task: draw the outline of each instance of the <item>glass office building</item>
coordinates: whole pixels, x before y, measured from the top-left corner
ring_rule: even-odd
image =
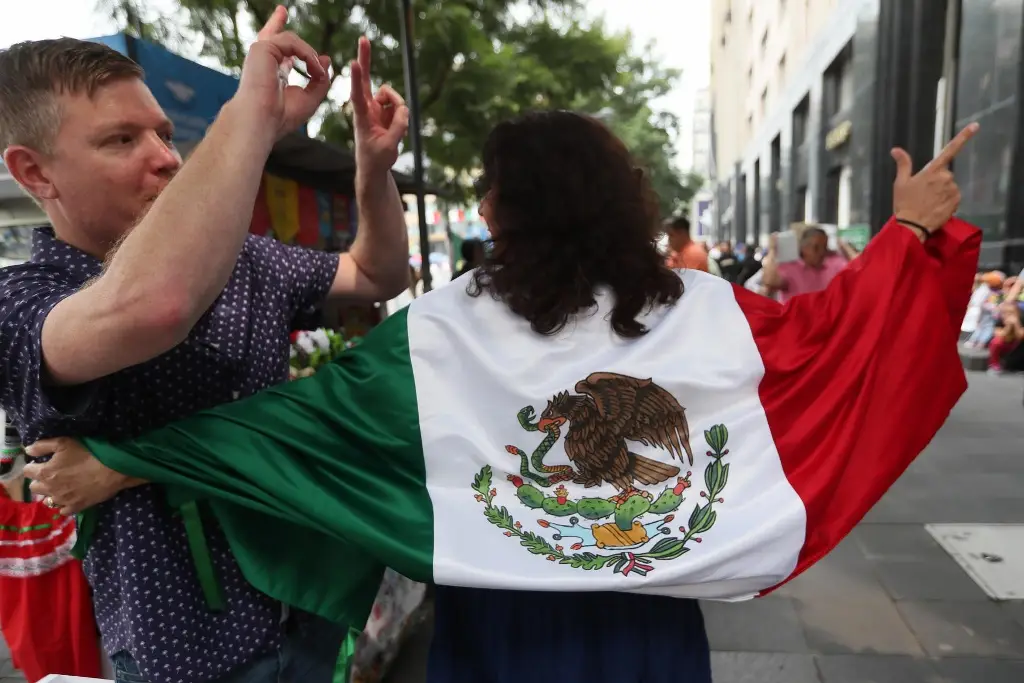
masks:
[[[763,242],[768,234],[796,221],[816,221],[870,233],[877,231],[891,212],[893,168],[889,150],[898,145],[908,149],[918,166],[925,164],[954,131],[971,121],[980,121],[982,129],[958,160],[954,169],[963,194],[960,215],[984,229],[983,266],[1019,270],[1024,264],[1024,193],[1012,189],[1024,186],[1024,141],[1021,136],[1023,111],[1019,103],[1024,75],[1021,46],[1024,29],[1024,0],[849,0],[839,3],[805,54],[804,63],[791,68],[783,91],[729,175],[716,186],[714,213],[717,235],[739,241]]]

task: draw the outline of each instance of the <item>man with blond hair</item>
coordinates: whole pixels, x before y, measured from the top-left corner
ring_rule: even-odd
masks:
[[[363,38],[352,71],[360,234],[346,255],[328,254],[288,246],[247,234],[263,168],[275,141],[304,123],[317,109],[329,89],[328,60],[283,28],[288,14],[279,7],[246,58],[238,90],[184,166],[173,144],[173,126],[143,82],[140,66],[104,45],[67,39],[22,43],[0,53],[0,151],[12,176],[45,210],[51,226],[34,233],[31,261],[0,272],[0,403],[27,443],[53,435],[128,437],[196,411],[249,395],[288,378],[288,333],[297,314],[330,298],[365,302],[387,300],[406,287],[408,249],[402,202],[390,172],[407,127],[408,113],[401,98],[387,86],[371,93],[368,43]],[[48,505],[100,505],[85,564],[105,649],[113,657],[116,681],[160,683],[331,681],[342,630],[305,614],[291,613],[247,584],[218,526],[195,509],[172,510],[159,487],[124,478],[91,460],[57,456],[29,468],[31,478],[48,487]],[[304,88],[286,85],[291,60],[303,61],[311,80]],[[86,491],[87,499],[62,499],[62,490]]]

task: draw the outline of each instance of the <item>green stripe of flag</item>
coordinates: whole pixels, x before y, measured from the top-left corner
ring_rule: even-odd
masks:
[[[105,465],[128,475],[170,484],[169,497],[175,504],[206,498],[223,528],[246,577],[257,589],[283,602],[336,621],[363,625],[386,565],[415,580],[432,581],[433,522],[420,437],[415,383],[409,359],[407,309],[401,310],[371,332],[375,342],[360,345],[318,371],[317,376],[275,387],[247,399],[208,410],[120,445],[89,439],[87,445]]]

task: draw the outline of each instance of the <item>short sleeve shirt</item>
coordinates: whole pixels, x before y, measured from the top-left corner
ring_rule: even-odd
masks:
[[[250,395],[288,378],[289,336],[295,318],[322,303],[335,277],[339,256],[288,246],[264,237],[248,236],[226,288],[181,345],[154,359],[100,379],[81,389],[56,392],[44,388],[41,375],[41,328],[52,307],[101,273],[102,262],[56,239],[51,229],[35,231],[30,262],[0,270],[0,403],[26,443],[55,435],[125,439],[210,407]],[[84,567],[93,590],[97,619],[107,653],[130,652],[150,683],[201,683],[222,677],[236,667],[276,648],[281,641],[281,606],[246,583],[224,537],[212,520],[205,524],[210,553],[225,600],[225,610],[215,613],[208,609],[197,578],[182,521],[167,504],[160,486],[147,485],[122,492],[99,507],[99,520]]]
[[[832,280],[848,263],[846,258],[838,254],[829,254],[819,268],[813,268],[801,260],[779,264],[778,273],[785,282],[785,289],[779,292],[779,300],[784,303],[794,296],[801,294],[817,292],[824,290]]]
[[[691,242],[680,250],[672,252],[669,256],[666,263],[670,268],[679,269],[687,269],[708,272],[709,268],[709,260],[708,255],[703,246],[695,242]]]

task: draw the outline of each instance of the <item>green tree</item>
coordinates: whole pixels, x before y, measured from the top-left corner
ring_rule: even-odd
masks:
[[[640,53],[629,50],[628,35],[626,45],[620,52],[620,58],[610,87],[595,92],[575,105],[576,109],[595,113],[621,138],[630,150],[640,166],[644,168],[659,199],[662,213],[666,217],[686,213],[692,199],[704,183],[704,179],[697,174],[680,172],[673,159],[679,128],[678,118],[667,112],[655,112],[649,104],[671,91],[680,75],[679,70],[662,68],[651,53],[652,45],[647,45]]]
[[[687,202],[695,190],[692,180],[680,174],[671,161],[677,124],[673,116],[653,112],[647,102],[669,91],[678,73],[659,68],[648,50],[635,52],[630,35],[609,33],[601,22],[584,21],[581,0],[416,0],[415,32],[424,146],[429,183],[447,188],[456,196],[465,196],[480,162],[479,153],[487,133],[499,121],[533,108],[570,108],[603,116],[611,127],[622,136],[651,175],[667,215]],[[290,27],[333,62],[335,78],[346,74],[359,35],[371,37],[374,77],[404,90],[400,16],[396,0],[292,0]],[[278,0],[178,0],[188,25],[171,27],[166,17],[146,21],[140,0],[102,0],[108,14],[127,30],[148,39],[161,41],[185,35],[202,37],[201,53],[236,71],[243,65],[245,41],[266,21]],[[326,105],[319,134],[324,140],[351,146],[351,118],[345,104],[332,99]]]
[[[98,0],[97,9],[104,15],[110,18],[124,31],[134,36],[144,40],[170,46],[173,41],[175,32],[167,18],[155,13],[145,6],[144,0]]]

